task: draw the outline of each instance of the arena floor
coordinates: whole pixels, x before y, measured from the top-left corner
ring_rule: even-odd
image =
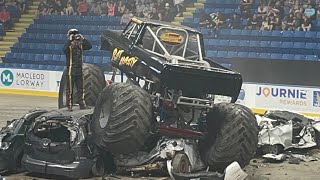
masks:
[[[305,150],[300,153],[305,154],[312,154],[319,159],[318,161],[304,162],[300,162],[300,164],[289,164],[288,161],[283,162],[279,163],[272,163],[266,162],[260,158],[254,159],[248,166],[244,168],[245,172],[249,175],[250,180],[256,179],[285,180],[294,180],[299,179],[316,180],[320,179],[320,150],[318,149],[314,149],[306,151]],[[4,126],[7,120],[10,120],[15,118],[19,118],[27,112],[36,108],[40,108],[49,110],[57,108],[57,98],[43,97],[34,96],[14,95],[0,94],[0,127]],[[30,180],[57,179],[61,179],[61,177],[46,176],[42,175],[26,173],[22,173],[18,174],[11,174],[13,175],[5,174],[6,180]],[[124,180],[133,179],[145,179],[152,180],[150,179],[164,180],[170,178],[164,177],[158,178],[144,177],[127,177],[118,176],[114,177],[106,177],[105,179],[111,180],[120,179]],[[101,178],[93,178],[96,179],[102,179]]]

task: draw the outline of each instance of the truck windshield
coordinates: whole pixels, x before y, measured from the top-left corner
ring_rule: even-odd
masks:
[[[170,56],[181,57],[185,59],[192,60],[197,60],[202,59],[201,54],[200,42],[200,38],[198,34],[190,31],[187,31],[183,29],[179,29],[171,27],[157,26],[149,25],[142,38],[142,43],[144,48],[158,54],[163,55],[167,52]]]

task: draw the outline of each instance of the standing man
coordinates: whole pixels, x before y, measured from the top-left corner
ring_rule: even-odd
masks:
[[[73,86],[75,85],[77,89],[79,101],[80,109],[90,109],[86,105],[84,97],[83,76],[83,71],[82,67],[83,63],[83,51],[91,49],[92,47],[91,43],[81,35],[77,29],[70,29],[67,34],[68,38],[63,50],[66,55],[67,79],[67,90],[66,88],[67,94],[67,102],[68,108],[71,112],[72,111],[73,101]]]

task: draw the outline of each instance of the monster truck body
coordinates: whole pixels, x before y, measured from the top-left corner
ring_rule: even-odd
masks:
[[[179,101],[192,101],[191,105],[196,107],[209,101],[200,97],[207,94],[231,96],[233,103],[237,98],[241,88],[242,80],[241,75],[226,68],[205,58],[204,44],[202,34],[195,30],[184,26],[173,26],[172,24],[156,21],[133,18],[132,20],[122,32],[109,30],[105,31],[102,36],[102,44],[101,48],[113,52],[112,59],[112,64],[123,72],[134,81],[138,78],[151,82],[153,88],[149,89],[149,93],[160,93],[164,98],[166,91],[179,90],[183,90],[183,96],[179,95]],[[210,102],[209,106],[213,105]]]

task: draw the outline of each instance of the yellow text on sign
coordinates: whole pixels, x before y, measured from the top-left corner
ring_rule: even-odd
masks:
[[[122,65],[126,65],[132,67],[133,67],[133,66],[137,61],[138,60],[134,57],[123,56],[123,58],[122,56],[119,64],[121,66]]]
[[[113,52],[112,59],[113,61],[120,58],[122,54],[124,51],[125,50],[118,50],[116,47]]]

